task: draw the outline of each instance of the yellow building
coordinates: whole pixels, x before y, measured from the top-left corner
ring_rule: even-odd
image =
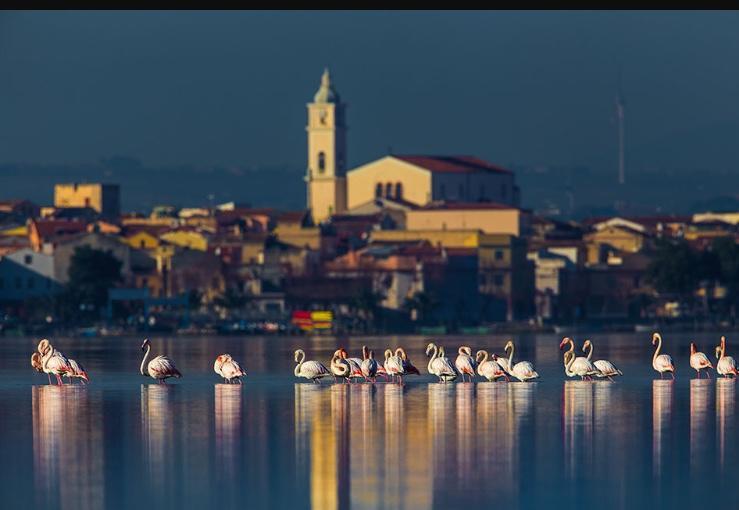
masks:
[[[190,229],[178,229],[160,235],[160,239],[174,245],[195,250],[206,251],[208,247],[208,238],[204,233]]]
[[[353,209],[381,197],[409,202],[418,206],[425,206],[435,201],[478,202],[493,202],[510,206],[519,206],[519,192],[514,181],[514,173],[473,156],[389,155],[349,171],[347,179],[349,209]]]
[[[458,230],[477,229],[490,234],[507,234],[515,236],[520,236],[528,230],[528,216],[524,212],[517,208],[494,203],[463,203],[445,202],[447,203],[432,204],[426,207],[406,212],[406,229],[411,230]]]
[[[54,206],[58,208],[77,208],[88,207],[96,211],[104,217],[111,218],[117,218],[120,214],[120,190],[118,185],[112,184],[89,183],[87,184],[74,183],[70,184],[59,184],[55,185],[54,196]]]
[[[584,236],[587,252],[587,264],[596,264],[605,262],[608,252],[614,249],[624,252],[633,253],[641,251],[647,240],[647,233],[624,226],[605,225],[593,232],[589,233]]]
[[[329,72],[325,70],[322,77],[320,88],[315,94],[313,102],[308,104],[308,123],[306,128],[308,135],[308,161],[306,177],[307,189],[307,205],[311,211],[315,222],[324,221],[332,215],[346,211],[346,167],[347,163],[345,106],[331,84]]]
[[[123,238],[123,241],[133,248],[151,250],[156,249],[160,244],[159,239],[151,233],[144,230],[142,230]]]

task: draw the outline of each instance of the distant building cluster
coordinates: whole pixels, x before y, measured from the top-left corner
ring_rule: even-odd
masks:
[[[82,245],[111,252],[121,263],[123,280],[114,295],[163,299],[196,294],[202,307],[215,307],[220,315],[286,317],[294,310],[329,310],[350,328],[408,329],[416,325],[442,325],[449,330],[505,321],[568,321],[580,319],[637,319],[646,313],[645,296],[655,295],[645,276],[657,239],[684,239],[701,251],[716,237],[736,238],[739,213],[701,214],[689,217],[591,218],[580,223],[557,221],[535,215],[520,206],[520,193],[513,172],[473,156],[389,155],[352,169],[347,168],[346,109],[325,71],[319,90],[308,107],[307,208],[294,212],[234,203],[188,208],[161,205],[146,214],[121,212],[120,188],[113,183],[58,184],[54,190],[54,206],[39,206],[26,200],[0,201],[0,307],[18,312],[29,299],[55,295],[67,284],[71,257]]]

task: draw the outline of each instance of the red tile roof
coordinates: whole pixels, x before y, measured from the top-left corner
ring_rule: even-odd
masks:
[[[511,171],[470,155],[446,156],[420,155],[393,155],[393,157],[423,168],[431,172],[450,173],[464,173],[487,172],[511,174]]]
[[[87,223],[82,221],[60,220],[38,220],[33,222],[41,238],[48,238],[58,235],[82,232],[86,231]]]
[[[439,201],[435,202],[432,202],[420,209],[427,210],[492,210],[519,209],[514,206],[492,202],[465,202],[443,201]]]

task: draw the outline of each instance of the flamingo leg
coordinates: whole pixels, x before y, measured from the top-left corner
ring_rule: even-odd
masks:
[[[50,386],[52,384],[50,376],[49,372],[48,374],[47,372],[48,382]]]
[[[674,372],[671,372],[672,379],[674,380],[675,378]]]
[[[56,378],[57,378],[58,385],[62,385],[64,384],[62,380],[60,375],[56,374]]]

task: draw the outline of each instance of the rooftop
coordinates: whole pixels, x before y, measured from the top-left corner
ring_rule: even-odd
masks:
[[[437,155],[391,155],[393,157],[435,173],[467,173],[486,172],[510,174],[510,170],[504,168],[485,161],[476,157],[468,155],[453,155],[449,156]]]

